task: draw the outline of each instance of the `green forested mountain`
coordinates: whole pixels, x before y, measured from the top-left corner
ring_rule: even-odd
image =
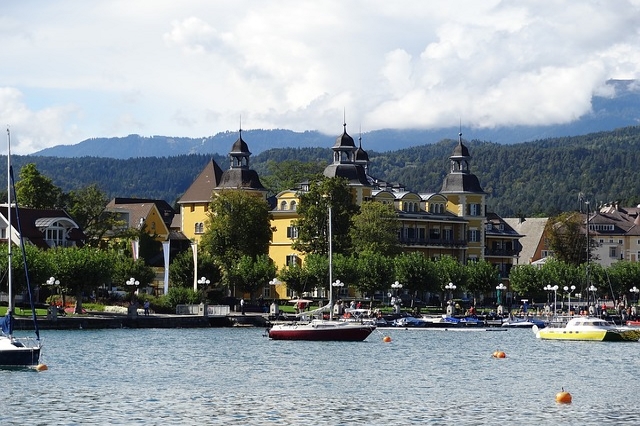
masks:
[[[477,175],[488,196],[489,209],[505,217],[520,214],[528,216],[553,214],[560,211],[578,208],[577,196],[581,192],[594,202],[620,201],[624,205],[637,205],[640,201],[640,127],[628,127],[609,132],[602,132],[573,137],[546,139],[510,145],[479,141],[464,141],[471,153],[471,171]],[[35,163],[39,171],[50,178],[66,192],[96,183],[109,197],[138,197],[163,199],[173,204],[194,180],[211,156],[196,154],[160,158],[152,157],[121,160],[95,157],[67,158],[32,156],[13,156],[16,174],[25,163]],[[449,158],[457,141],[444,139],[442,142],[381,153],[370,151],[370,175],[384,181],[403,184],[408,189],[419,192],[436,192],[440,190],[444,177],[449,171]],[[270,160],[281,162],[287,160],[331,162],[331,148],[279,148],[265,151],[251,157],[251,166],[263,177],[267,172],[266,164]],[[229,160],[225,156],[213,155],[216,162],[224,169],[228,168]],[[251,141],[247,140],[250,150]]]

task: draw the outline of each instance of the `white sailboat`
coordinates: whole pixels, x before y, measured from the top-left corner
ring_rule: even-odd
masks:
[[[328,308],[329,312],[329,320],[321,319],[313,319],[307,322],[297,322],[285,324],[277,324],[272,326],[268,331],[268,336],[274,340],[300,340],[323,341],[363,341],[375,330],[376,326],[372,323],[345,321],[338,321],[333,319],[333,309],[334,303],[332,289],[332,210],[329,206],[328,240],[329,280],[329,303],[326,307],[318,309],[320,313]],[[312,313],[307,311],[307,315]]]
[[[42,344],[40,340],[35,309],[32,296],[23,244],[20,240],[20,244],[25,265],[25,271],[36,337],[32,338],[18,338],[13,335],[13,325],[14,321],[13,314],[15,306],[14,301],[12,273],[12,233],[11,209],[16,208],[16,222],[20,233],[19,219],[17,203],[12,206],[12,183],[13,179],[10,150],[10,132],[7,128],[8,147],[7,154],[7,237],[8,268],[7,273],[8,295],[8,307],[6,316],[0,319],[0,368],[35,368],[40,371],[47,368],[39,363]]]

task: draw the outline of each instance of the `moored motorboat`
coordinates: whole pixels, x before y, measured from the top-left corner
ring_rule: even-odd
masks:
[[[529,317],[522,318],[516,317],[510,317],[504,321],[501,325],[501,327],[510,328],[530,328],[535,325],[539,329],[545,328],[547,324],[546,322],[535,318]]]
[[[599,341],[638,341],[640,338],[640,328],[632,327],[622,327],[611,324],[601,318],[581,316],[570,319],[566,325],[562,327],[548,327],[541,329],[536,326],[531,327],[537,338],[551,340]]]
[[[349,321],[339,321],[319,319],[314,319],[308,322],[300,323],[296,322],[287,324],[283,323],[273,325],[268,331],[268,337],[275,340],[296,340],[319,341],[363,341],[376,329],[376,325]]]

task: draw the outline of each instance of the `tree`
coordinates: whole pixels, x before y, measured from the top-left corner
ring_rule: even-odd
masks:
[[[584,228],[581,214],[574,212],[567,212],[550,219],[547,223],[544,231],[549,243],[549,247],[554,253],[554,257],[559,260],[575,266],[587,261],[587,241],[582,229]],[[589,250],[589,256],[591,256],[591,250]]]
[[[563,290],[563,287],[566,286],[570,288],[572,285],[579,289],[582,280],[577,266],[555,259],[548,259],[542,267],[540,271],[542,279],[542,282],[552,286],[558,285],[560,294]]]
[[[298,295],[310,289],[308,286],[309,279],[307,270],[298,264],[294,263],[284,267],[279,274],[279,279],[286,283],[286,288]]]
[[[465,288],[475,296],[485,293],[489,293],[495,290],[495,286],[500,282],[499,273],[498,269],[491,263],[483,259],[473,262],[469,262],[466,266],[466,274],[468,278]]]
[[[24,245],[29,276],[29,280],[32,290],[36,287],[44,283],[50,276],[50,270],[51,266],[49,260],[44,251],[32,245]],[[12,246],[12,275],[13,295],[18,294],[26,290],[26,277],[23,259],[21,249],[16,246]],[[2,291],[8,292],[7,274],[8,266],[7,244],[0,245],[0,275],[2,278]]]
[[[430,291],[438,290],[436,286],[438,279],[434,262],[427,258],[423,254],[416,252],[403,253],[394,258],[395,272],[397,280],[414,295]]]
[[[395,278],[394,265],[392,259],[379,253],[367,252],[362,252],[358,258],[358,268],[359,280],[356,287],[359,291],[372,295],[375,291],[388,289]]]
[[[61,189],[54,185],[51,179],[41,174],[37,169],[35,163],[30,163],[21,168],[19,175],[20,179],[15,185],[17,201],[21,206],[39,209],[55,209],[62,194]]]
[[[187,249],[177,254],[171,262],[169,270],[169,278],[172,286],[177,287],[193,288],[194,278],[194,273],[193,254],[191,249]],[[197,258],[198,262],[198,275],[206,277],[213,286],[220,284],[222,278],[222,274],[219,267],[215,262],[212,255],[204,250],[198,245],[198,254]]]
[[[213,196],[206,224],[206,229],[201,240],[201,247],[213,256],[222,267],[224,273],[228,274],[238,261],[244,256],[248,256],[254,259],[261,255],[267,254],[272,237],[271,216],[268,203],[257,195],[241,190],[224,190]]]
[[[58,247],[45,251],[50,257],[51,275],[60,281],[61,287],[76,297],[76,313],[82,313],[82,298],[102,286],[110,286],[112,282],[112,274],[123,263],[116,253],[88,247],[79,248],[75,247],[66,248],[62,247]],[[152,271],[152,278],[155,276]]]
[[[97,248],[107,231],[111,231],[119,226],[124,225],[124,221],[118,219],[117,213],[106,212],[105,208],[109,201],[105,194],[99,189],[97,185],[93,184],[82,189],[69,191],[66,209],[83,231],[87,238],[86,243]]]
[[[266,166],[268,173],[261,178],[262,183],[275,194],[277,194],[282,191],[294,188],[298,183],[308,179],[314,179],[319,177],[326,166],[326,162],[322,161],[311,161],[289,160],[280,161],[268,160]]]
[[[277,273],[277,268],[268,255],[261,255],[254,258],[246,255],[241,257],[234,268],[229,271],[229,279],[231,284],[242,293],[249,293],[251,300],[255,299],[255,294],[258,290],[263,288],[268,281]]]
[[[293,244],[293,248],[304,253],[311,253],[327,255],[328,251],[328,212],[330,206],[332,219],[331,225],[332,237],[332,247],[334,253],[349,253],[351,245],[349,234],[352,217],[357,213],[358,207],[354,202],[346,180],[341,178],[324,178],[310,184],[309,191],[300,195],[300,203],[297,209],[298,219],[293,223],[298,230],[298,237]]]
[[[542,290],[548,283],[544,282],[540,269],[532,265],[524,264],[526,265],[518,265],[510,270],[509,278],[510,288],[519,294],[540,294]]]
[[[396,210],[392,205],[373,201],[364,201],[360,206],[360,210],[353,218],[353,224],[350,230],[350,237],[353,244],[354,251],[358,253],[366,251],[375,252],[388,256],[399,254],[401,250],[398,234],[400,224]]]
[[[329,268],[328,257],[320,254],[310,254],[305,257],[303,266],[306,272],[307,282],[309,289],[316,288],[322,288],[328,290],[329,282]]]
[[[639,286],[640,280],[640,263],[636,262],[623,261],[619,261],[612,264],[607,270],[611,281],[612,291],[620,297],[629,293],[629,289]],[[631,296],[637,299],[637,294]]]
[[[140,287],[150,286],[155,278],[155,274],[152,268],[146,264],[144,260],[139,258],[140,259],[135,260],[131,257],[118,253],[116,255],[116,264],[111,274],[113,282],[115,285],[127,288],[126,282],[131,278],[133,278],[140,283]]]

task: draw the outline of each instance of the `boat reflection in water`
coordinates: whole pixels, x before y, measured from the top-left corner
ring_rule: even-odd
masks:
[[[599,341],[633,341],[637,342],[640,338],[640,328],[636,327],[620,326],[613,325],[602,319],[594,317],[587,317],[581,316],[573,318],[563,327],[548,327],[541,329],[535,326],[532,329],[537,338],[551,340]]]

